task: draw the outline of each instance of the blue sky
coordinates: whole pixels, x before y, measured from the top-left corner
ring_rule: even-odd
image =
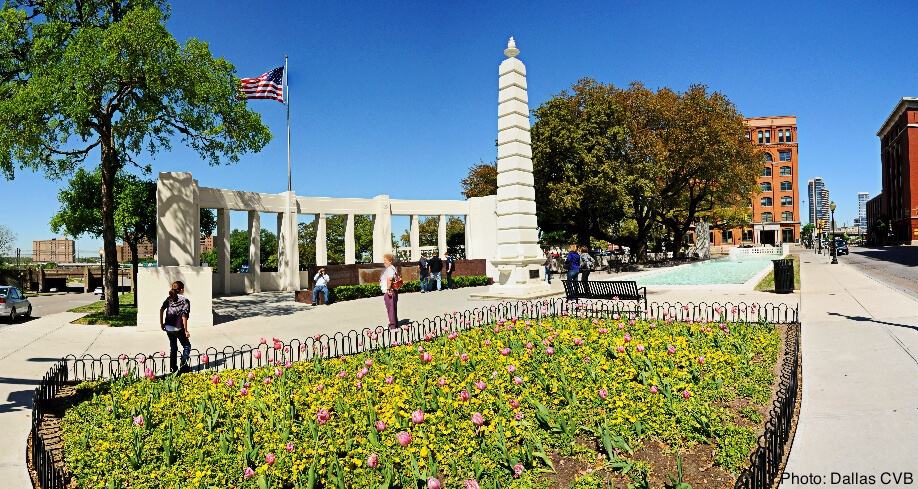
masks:
[[[880,191],[878,129],[901,96],[918,96],[918,66],[910,60],[915,37],[903,20],[918,15],[918,2],[576,2],[273,2],[274,8],[251,9],[252,2],[197,0],[174,3],[169,28],[181,42],[192,36],[209,42],[214,53],[234,62],[239,76],[256,76],[290,58],[294,191],[303,195],[371,197],[384,192],[398,198],[461,198],[459,182],[471,164],[495,159],[497,70],[508,35],[515,36],[528,72],[530,104],[533,108],[584,76],[622,86],[635,79],[651,87],[667,86],[679,90],[698,82],[725,93],[746,116],[791,115],[798,116],[800,173],[797,183],[805,189],[806,179],[822,175],[838,206],[838,221],[851,223],[856,211],[856,193]],[[250,101],[274,133],[274,139],[261,153],[249,155],[233,166],[210,167],[190,151],[180,147],[154,157],[153,171],[191,171],[202,185],[265,192],[283,192],[286,184],[286,147],[283,105],[269,101]],[[31,252],[31,240],[52,237],[47,222],[57,209],[56,192],[61,182],[47,182],[41,174],[18,172],[15,181],[0,180],[0,201],[7,209],[0,221],[18,234],[18,246]],[[100,242],[85,237],[77,241],[81,253],[93,254]]]

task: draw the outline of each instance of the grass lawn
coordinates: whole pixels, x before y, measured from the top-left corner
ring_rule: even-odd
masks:
[[[774,281],[774,273],[773,269],[756,285],[755,290],[762,291],[774,291],[775,284]],[[795,254],[792,254],[788,256],[794,260],[794,290],[800,290],[800,266],[799,255]]]
[[[115,327],[128,326],[136,326],[137,318],[137,308],[133,306],[133,293],[124,293],[119,295],[120,306],[118,315],[114,317],[109,317],[105,316],[104,311],[105,301],[98,301],[71,309],[67,312],[86,313],[90,313],[83,317],[72,321],[73,324],[106,325]]]

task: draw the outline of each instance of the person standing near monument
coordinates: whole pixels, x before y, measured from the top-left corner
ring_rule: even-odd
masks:
[[[455,270],[455,258],[452,253],[447,252],[445,261],[446,265],[446,288],[450,289],[454,288],[453,287],[452,275]]]
[[[581,280],[585,285],[589,278],[590,273],[595,265],[595,261],[591,255],[590,256],[589,249],[585,246],[580,247],[580,268]]]
[[[438,255],[434,255],[429,261],[430,275],[430,288],[433,289],[433,280],[436,280],[436,290],[440,291],[442,287],[441,278],[443,266],[443,262]]]
[[[397,309],[398,295],[398,289],[401,285],[401,280],[394,265],[394,255],[390,253],[384,254],[384,269],[380,277],[380,287],[383,293],[384,301],[386,307],[388,319],[388,325],[390,329],[394,329],[398,327]]]
[[[190,315],[190,300],[184,296],[184,284],[180,280],[172,283],[166,299],[162,304],[159,317],[161,329],[166,332],[170,343],[170,368],[173,373],[180,369],[181,374],[190,370],[188,363],[191,351],[190,338],[190,332],[188,328],[188,319]],[[181,368],[177,364],[177,342],[181,343],[183,349],[181,357]]]
[[[576,280],[580,270],[580,255],[577,251],[577,245],[571,245],[565,260],[565,264],[567,269],[567,279],[570,281]]]
[[[429,263],[427,259],[423,253],[419,260],[418,264],[419,272],[420,292],[423,293],[427,292],[429,288]]]

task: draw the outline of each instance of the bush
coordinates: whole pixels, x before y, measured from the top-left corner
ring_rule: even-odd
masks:
[[[477,479],[482,488],[542,486],[553,455],[570,456],[577,440],[588,439],[600,452],[625,465],[638,466],[646,462],[626,460],[646,442],[678,449],[697,443],[711,444],[720,467],[736,473],[755,444],[754,430],[737,426],[729,406],[750,383],[770,385],[781,337],[772,325],[731,324],[729,328],[702,323],[632,322],[564,317],[538,321],[509,321],[425,341],[346,357],[283,364],[283,349],[267,351],[280,359],[276,364],[253,369],[197,373],[148,381],[140,371],[111,382],[84,385],[88,399],[67,411],[61,424],[65,459],[78,487],[417,487],[429,477],[438,477],[444,487],[461,487],[465,479]],[[583,479],[578,487],[596,487],[593,480]],[[742,405],[757,404],[749,398]]]
[[[338,302],[371,297],[381,296],[382,292],[378,284],[362,284],[358,285],[348,285],[334,286],[332,292],[335,301]],[[459,288],[481,286],[490,284],[490,278],[486,276],[460,276],[458,277],[453,277],[453,284],[455,288]],[[420,292],[420,282],[416,280],[414,281],[405,281],[400,291],[401,293],[414,292]]]

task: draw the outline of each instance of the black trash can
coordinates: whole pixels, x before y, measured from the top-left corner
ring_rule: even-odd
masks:
[[[794,289],[794,267],[792,259],[780,259],[778,260],[772,260],[773,264],[775,291],[777,293],[792,293]]]

